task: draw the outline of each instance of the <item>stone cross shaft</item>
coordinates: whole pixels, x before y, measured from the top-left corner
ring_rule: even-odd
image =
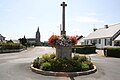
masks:
[[[61,5],[63,7],[62,14],[62,26],[61,35],[66,35],[65,26],[65,6],[67,6],[67,3],[66,5],[64,1]]]

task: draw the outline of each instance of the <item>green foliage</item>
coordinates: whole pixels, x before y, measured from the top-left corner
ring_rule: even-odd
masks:
[[[52,67],[52,71],[59,71],[57,72],[61,71],[62,73],[62,71],[66,72],[70,72],[81,71],[81,62],[79,62],[75,60],[72,59],[72,60],[67,59],[63,58],[65,59],[57,58],[51,63]]]
[[[75,55],[73,58],[73,60],[77,60],[81,57],[79,55]]]
[[[0,42],[0,48],[1,50],[5,50],[18,49],[22,49],[24,47],[20,44],[10,42],[6,43]]]
[[[46,63],[41,64],[40,69],[47,71],[51,70],[51,66],[52,67],[50,63],[48,62],[44,62]]]
[[[80,56],[78,60],[79,61],[81,62],[88,61],[88,58],[85,56]]]
[[[93,67],[93,63],[90,61],[84,61],[86,62],[82,62],[84,63],[90,66],[88,67],[91,69],[95,68]]]
[[[20,38],[19,40],[22,45],[27,46],[27,40],[24,35],[24,38]]]
[[[14,41],[11,40],[7,41],[7,43],[14,43],[12,42]]]
[[[50,60],[50,56],[47,54],[46,54],[42,55],[42,57],[40,59],[41,64],[42,63],[51,61]]]
[[[83,71],[89,70],[90,68],[88,64],[82,63],[81,66]]]
[[[40,64],[39,66],[38,61],[36,58],[33,62],[33,67],[38,68],[39,68]]]
[[[73,47],[90,47],[94,45],[92,45],[76,45]]]
[[[72,50],[72,51],[77,53],[84,54],[96,53],[96,47],[92,45],[77,45],[73,47]],[[76,48],[76,52],[75,50]]]
[[[56,57],[57,56],[53,53],[51,54],[50,55],[50,59],[55,59]]]
[[[107,56],[112,57],[116,57],[120,58],[120,48],[105,48],[104,51],[104,55]]]
[[[49,71],[49,70],[53,71],[57,71],[60,72],[58,71],[63,72],[74,72],[79,71],[92,69],[93,68],[93,64],[89,61],[88,60],[86,56],[82,56],[76,55],[71,59],[63,58],[65,59],[59,58],[58,59],[54,53],[49,55],[48,54],[44,54],[40,59],[40,64],[38,64],[39,62],[38,63],[38,58],[34,60],[33,65],[34,67],[39,68],[43,70],[45,70]]]

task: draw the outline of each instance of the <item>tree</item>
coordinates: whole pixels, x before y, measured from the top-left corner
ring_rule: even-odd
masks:
[[[21,44],[27,47],[27,40],[24,35],[24,38],[20,38],[19,40]]]

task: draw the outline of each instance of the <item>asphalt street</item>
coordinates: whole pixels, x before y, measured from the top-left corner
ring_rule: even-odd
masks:
[[[81,76],[73,77],[62,77],[50,76],[46,76],[38,74],[35,73],[30,70],[30,65],[31,63],[36,57],[41,56],[46,53],[51,53],[55,52],[55,49],[54,48],[46,47],[36,47],[34,48],[30,48],[27,50],[20,52],[14,53],[10,53],[0,54],[0,80],[120,80],[120,58],[113,58],[100,56],[94,55],[96,56],[91,56],[92,62],[96,65],[97,69],[97,72],[93,73],[93,74]]]

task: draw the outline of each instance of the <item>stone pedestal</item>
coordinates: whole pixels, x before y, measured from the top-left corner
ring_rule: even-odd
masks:
[[[61,46],[56,46],[56,56],[59,58],[64,58],[71,59],[72,55],[72,48],[71,47]]]

